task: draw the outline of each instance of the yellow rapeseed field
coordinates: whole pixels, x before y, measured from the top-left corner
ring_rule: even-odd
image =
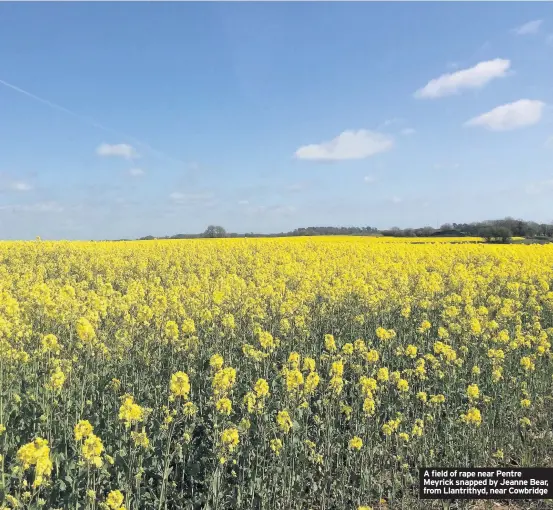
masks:
[[[122,242],[2,242],[0,246],[0,509],[279,509],[348,510],[404,507],[416,499],[418,466],[551,466],[553,449],[552,415],[553,246],[483,245],[476,239],[444,239],[300,238]]]

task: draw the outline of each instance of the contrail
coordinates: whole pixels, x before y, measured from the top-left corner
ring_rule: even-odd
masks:
[[[155,149],[148,144],[137,139],[129,135],[110,128],[99,123],[93,119],[79,114],[60,105],[46,99],[40,97],[10,83],[0,79],[0,84],[1,84],[15,91],[33,99],[52,108],[70,115],[91,126],[99,129],[118,137],[124,138],[132,142],[132,143],[145,149],[152,154],[162,159],[164,159],[180,165],[186,165],[186,163],[170,156],[160,151]]]

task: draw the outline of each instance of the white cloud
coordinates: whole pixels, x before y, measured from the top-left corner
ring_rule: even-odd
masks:
[[[306,145],[298,148],[294,156],[299,159],[322,161],[333,161],[344,160],[365,159],[378,153],[386,151],[392,148],[393,144],[393,139],[387,135],[367,130],[359,130],[357,131],[349,130],[343,132],[332,140],[316,144]]]
[[[14,181],[10,183],[8,187],[12,190],[17,191],[29,191],[33,188],[32,187],[29,183],[22,181]]]
[[[145,171],[143,169],[137,168],[131,168],[129,171],[129,175],[133,177],[139,177],[145,175]]]
[[[369,183],[374,183],[376,180],[377,179],[373,176],[368,175],[364,177],[364,182]]]
[[[96,149],[96,153],[100,156],[108,157],[111,156],[118,157],[122,157],[126,159],[131,159],[138,158],[139,155],[133,146],[126,144],[111,144],[103,143]]]
[[[9,211],[21,213],[27,212],[32,213],[58,213],[63,212],[64,209],[59,203],[52,201],[48,202],[42,202],[31,204],[22,204],[6,205],[0,206],[0,211]]]
[[[505,77],[511,64],[510,60],[497,58],[493,60],[485,61],[479,63],[473,67],[450,73],[444,74],[437,78],[430,81],[422,88],[415,92],[414,96],[417,98],[435,98],[454,95],[465,89],[476,89],[484,86],[495,78]]]
[[[403,123],[404,121],[404,119],[395,117],[395,118],[388,119],[383,122],[383,126],[386,127],[397,124]]]
[[[518,35],[525,35],[534,34],[538,33],[543,22],[543,20],[533,20],[522,25],[514,29],[513,28],[513,32]]]
[[[416,133],[416,130],[412,128],[405,128],[400,131],[400,133],[403,135],[407,135],[405,136],[411,135]]]
[[[401,198],[397,196],[393,196],[391,199],[391,200],[394,204],[398,204],[402,202],[402,198]]]
[[[538,123],[541,119],[545,103],[537,100],[522,99],[517,101],[496,107],[490,111],[467,121],[464,125],[471,126],[481,126],[493,131],[507,131],[532,125]]]
[[[291,184],[286,187],[286,190],[292,192],[297,192],[301,191],[305,189],[305,184],[303,183],[293,183],[295,184]]]
[[[240,205],[248,205],[249,203],[249,201],[247,200],[239,200],[238,203]]]
[[[180,203],[189,203],[193,202],[195,203],[200,202],[207,201],[213,198],[213,193],[188,193],[174,192],[169,195],[169,198],[175,202]]]

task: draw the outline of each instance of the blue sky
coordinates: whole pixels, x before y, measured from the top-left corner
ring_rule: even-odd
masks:
[[[61,3],[0,3],[0,238],[106,239],[199,232],[214,222],[234,232],[278,232],[311,225],[405,227],[513,216],[553,222],[553,22],[552,3]]]

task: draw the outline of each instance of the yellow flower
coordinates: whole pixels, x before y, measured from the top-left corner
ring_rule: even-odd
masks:
[[[300,354],[296,352],[292,352],[289,354],[288,361],[289,365],[292,370],[295,370],[299,368],[301,359]]]
[[[362,440],[358,436],[354,436],[349,442],[348,446],[350,450],[359,450],[362,448],[363,444]]]
[[[165,325],[165,331],[164,329],[165,335],[170,340],[174,341],[178,340],[179,336],[179,328],[177,323],[173,321],[168,321]]]
[[[378,384],[377,386],[377,381],[373,378],[365,377],[367,376],[362,376],[359,380],[359,385],[361,389],[361,393],[366,397],[372,397],[373,393],[377,390]]]
[[[522,399],[520,402],[521,407],[526,408],[530,407],[531,403],[531,401],[529,399],[525,398],[526,399]]]
[[[297,391],[303,384],[303,374],[297,369],[295,369],[286,371],[286,381],[287,391],[291,393]]]
[[[291,430],[292,426],[292,422],[291,418],[289,414],[286,410],[283,410],[278,412],[276,419],[277,424],[281,430],[285,433],[287,433]]]
[[[90,433],[83,443],[81,447],[81,452],[83,457],[88,463],[97,467],[101,467],[102,465],[101,455],[104,450],[103,444],[100,438],[94,434]]]
[[[220,399],[216,402],[216,409],[219,413],[224,414],[228,416],[232,411],[232,403],[230,399],[225,397]]]
[[[177,372],[171,376],[170,387],[170,393],[176,397],[181,397],[185,399],[189,398],[190,389],[190,385],[189,378],[187,374],[183,372]]]
[[[336,376],[337,377],[342,377],[344,372],[344,366],[343,361],[339,360],[332,363],[329,376],[330,375],[332,377]]]
[[[431,323],[427,320],[423,320],[418,329],[419,333],[424,333],[430,329],[431,327]]]
[[[405,349],[405,354],[407,357],[414,358],[417,356],[417,347],[411,344],[409,344]]]
[[[269,386],[266,380],[262,378],[259,378],[254,386],[254,390],[256,394],[259,398],[263,398],[269,396]]]
[[[417,400],[418,398],[421,402],[426,403],[427,399],[427,394],[428,393],[420,391],[422,392],[418,392],[416,396],[417,396]]]
[[[131,437],[133,440],[135,445],[146,449],[147,448],[149,447],[150,442],[144,429],[143,427],[142,432],[131,432]]]
[[[82,440],[83,438],[87,438],[93,431],[93,427],[88,420],[81,420],[75,426],[74,430],[75,440],[78,441]]]
[[[343,354],[348,355],[352,355],[354,351],[354,347],[353,344],[349,343],[347,343],[343,345],[342,350]]]
[[[375,402],[373,398],[368,397],[364,399],[363,408],[364,413],[369,416],[373,416],[375,413]]]
[[[397,383],[397,387],[398,391],[402,392],[406,392],[409,390],[409,386],[408,381],[404,379],[400,379]]]
[[[445,402],[445,396],[442,394],[438,394],[436,395],[431,395],[430,400],[430,404],[437,405],[441,404]]]
[[[109,493],[106,499],[106,503],[111,510],[119,510],[122,506],[124,502],[124,495],[118,490],[114,490]]]
[[[61,389],[65,382],[66,378],[65,374],[58,368],[52,373],[49,383],[49,388],[50,388],[57,391],[61,390]]]
[[[380,381],[385,382],[389,380],[389,372],[388,368],[384,367],[381,368],[377,370],[377,380]]]
[[[60,345],[56,336],[52,334],[47,334],[41,339],[41,343],[42,351],[46,353],[49,352],[58,353],[60,349]]]
[[[332,392],[337,395],[341,394],[342,390],[343,390],[344,382],[343,378],[338,376],[333,376],[329,382],[329,387]]]
[[[42,485],[44,478],[50,476],[53,466],[50,456],[50,449],[48,446],[48,441],[42,438],[37,438],[32,442],[28,443],[20,448],[17,453],[17,458],[24,470],[28,470],[31,466],[35,466],[35,479],[33,485],[34,489]]]
[[[534,371],[535,369],[535,365],[530,357],[526,356],[525,356],[521,358],[520,363],[521,367],[525,369],[527,371]]]
[[[221,441],[224,448],[230,453],[231,453],[235,450],[239,443],[239,431],[235,428],[227,428],[222,432],[221,437]]]
[[[252,413],[254,412],[257,399],[256,393],[254,392],[247,392],[243,399],[243,402],[247,409],[248,413]]]
[[[195,323],[193,319],[188,318],[183,321],[183,322],[181,326],[181,330],[184,335],[192,335],[196,332],[196,328]]]
[[[134,402],[134,398],[129,395],[123,396],[123,402],[120,407],[119,414],[119,419],[124,422],[127,428],[131,426],[131,424],[136,423],[143,421],[144,417],[144,409],[140,406]]]
[[[467,387],[467,396],[468,396],[470,400],[477,400],[479,397],[479,390],[478,385],[474,384],[472,384]]]
[[[188,418],[192,417],[197,413],[197,409],[196,405],[189,401],[184,404],[182,410],[184,416]]]
[[[89,343],[93,341],[96,337],[94,329],[87,318],[81,317],[76,324],[76,328],[77,334],[80,340],[84,343]]]
[[[369,363],[374,363],[378,362],[379,358],[379,354],[377,350],[372,349],[370,350],[364,354],[365,356],[366,361],[371,362]]]
[[[305,357],[303,360],[303,371],[306,372],[314,372],[316,368],[316,363],[314,359],[313,358]]]
[[[312,394],[318,386],[320,378],[319,377],[318,373],[314,371],[311,371],[307,376],[305,381],[304,390],[306,394]]]
[[[279,456],[283,445],[282,441],[280,439],[276,438],[277,439],[272,439],[270,442],[270,447],[276,456]]]
[[[234,386],[236,379],[236,371],[233,367],[228,367],[223,369],[218,370],[215,375],[212,382],[213,393],[217,396],[226,394]]]
[[[224,357],[219,354],[215,354],[211,356],[210,361],[210,367],[214,369],[216,371],[220,370],[223,367],[224,363]]]
[[[472,424],[476,426],[480,425],[482,420],[480,411],[476,408],[472,407],[467,412],[467,413],[461,415],[461,420],[468,424]]]
[[[408,442],[410,438],[408,433],[402,432],[398,434],[398,437],[404,442]]]
[[[335,341],[334,336],[330,334],[326,334],[324,338],[325,347],[329,352],[333,352],[337,350],[336,344]]]

